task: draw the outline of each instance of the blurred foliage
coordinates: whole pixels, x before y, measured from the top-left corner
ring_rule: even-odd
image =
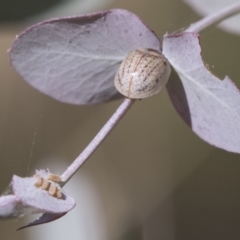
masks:
[[[31,17],[48,9],[54,7],[58,4],[64,2],[64,0],[46,0],[48,1],[40,0],[1,0],[0,15],[0,22],[11,22],[16,21],[23,20],[29,17]]]

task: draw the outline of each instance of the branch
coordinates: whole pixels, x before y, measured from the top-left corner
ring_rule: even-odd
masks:
[[[211,14],[192,24],[184,31],[186,32],[195,32],[197,33],[212,25],[218,24],[221,21],[239,12],[240,10],[240,0],[239,2],[232,4],[226,7],[215,13]]]
[[[70,179],[77,171],[103,141],[111,131],[117,124],[133,104],[136,101],[131,99],[126,98],[116,111],[103,127],[99,132],[89,144],[83,151],[74,161],[61,176],[62,181],[63,185],[67,183]]]

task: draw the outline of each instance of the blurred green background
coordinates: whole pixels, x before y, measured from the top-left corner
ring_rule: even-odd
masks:
[[[49,224],[17,232],[17,228],[25,224],[37,216],[16,220],[0,221],[0,238],[10,240],[41,239],[62,240],[67,238],[73,240],[154,240],[158,239],[171,240],[235,240],[240,239],[240,155],[226,152],[211,146],[201,140],[188,128],[175,111],[165,90],[160,94],[149,99],[137,102],[100,147],[66,186],[66,191],[77,200],[77,207],[61,219]],[[122,101],[112,102],[104,105],[88,106],[74,106],[58,102],[40,93],[25,83],[10,66],[7,51],[16,35],[26,27],[45,17],[43,10],[51,10],[47,15],[64,15],[63,1],[48,1],[48,7],[45,1],[3,1],[1,5],[0,44],[0,176],[0,190],[3,191],[11,180],[12,175],[29,176],[33,174],[35,168],[49,168],[52,172],[61,174],[64,170],[78,155],[90,141]],[[97,11],[109,8],[125,8],[137,14],[161,37],[167,32],[172,32],[187,26],[200,18],[187,6],[179,0],[132,0],[102,1],[98,0],[86,5],[81,1],[83,8],[74,8],[73,14],[85,12]],[[240,88],[240,70],[239,63],[240,49],[238,36],[228,34],[216,28],[209,28],[200,35],[204,59],[214,73],[221,78],[228,74]],[[57,6],[61,6],[61,11],[57,11]]]

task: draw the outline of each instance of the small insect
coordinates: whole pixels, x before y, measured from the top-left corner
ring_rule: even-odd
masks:
[[[171,69],[169,64],[166,58],[161,53],[156,50],[150,49],[138,49],[131,52],[124,60],[120,66],[115,76],[114,83],[116,88],[120,93],[129,98],[136,99],[140,99],[149,97],[154,95],[161,91],[165,86],[167,82],[170,75]]]
[[[59,199],[62,198],[62,193],[60,187],[58,187],[56,183],[62,182],[61,181],[61,177],[57,175],[53,174],[49,174],[49,175],[46,179],[42,177],[38,174],[35,175],[36,180],[35,185],[38,188],[40,188],[47,191],[49,195],[55,197]]]

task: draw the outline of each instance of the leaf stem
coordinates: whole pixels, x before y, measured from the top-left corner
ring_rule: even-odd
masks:
[[[198,33],[208,27],[212,25],[216,24],[225,19],[239,12],[240,10],[240,1],[236,2],[238,3],[234,3],[226,7],[215,13],[211,14],[192,24],[184,31],[187,32],[194,32]]]
[[[111,131],[117,124],[133,104],[136,101],[132,99],[125,98],[123,102],[122,103],[111,117],[106,123],[103,127],[89,144],[83,151],[74,161],[66,170],[61,176],[62,181],[62,185],[66,184],[70,179],[77,171],[103,141]]]

